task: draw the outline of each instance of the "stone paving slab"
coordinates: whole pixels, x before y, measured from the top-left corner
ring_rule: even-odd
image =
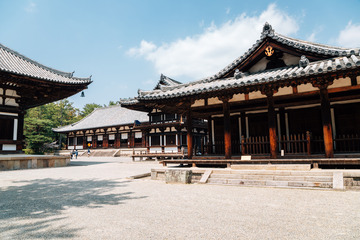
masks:
[[[80,158],[67,167],[0,172],[0,239],[152,239],[360,239],[360,192],[352,191],[333,191],[242,187],[199,184],[167,184],[163,182],[146,179],[130,180],[127,177],[149,172],[151,168],[159,167],[155,162],[131,162],[130,158]]]

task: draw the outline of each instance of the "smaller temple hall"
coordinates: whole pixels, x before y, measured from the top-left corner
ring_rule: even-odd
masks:
[[[18,153],[22,153],[24,141],[23,137],[24,115],[27,109],[66,98],[86,89],[88,85],[92,82],[91,77],[87,78],[82,78],[74,77],[72,72],[64,72],[45,66],[10,49],[0,44],[0,154]]]

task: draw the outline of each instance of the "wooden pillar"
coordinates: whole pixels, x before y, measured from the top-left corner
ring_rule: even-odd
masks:
[[[97,148],[97,140],[96,133],[96,129],[93,130],[92,144],[93,148]]]
[[[187,143],[188,155],[188,159],[192,159],[193,153],[193,135],[192,116],[191,109],[189,106],[189,111],[188,109],[186,117],[187,135]]]
[[[103,142],[103,148],[108,148],[108,138],[107,129],[104,129]]]
[[[208,140],[207,153],[210,154],[214,153],[212,151],[213,145],[212,138],[213,140],[212,131],[212,118],[211,115],[208,119],[208,137],[209,135]]]
[[[321,110],[323,128],[323,132],[325,151],[325,156],[328,158],[333,158],[334,156],[333,137],[332,132],[331,115],[330,106],[330,102],[328,94],[327,85],[323,85],[320,89]]]
[[[87,140],[86,131],[82,131],[83,133],[83,149],[86,149],[87,147]]]
[[[269,132],[270,152],[270,158],[275,159],[277,158],[278,150],[277,138],[276,129],[277,121],[274,104],[273,93],[274,95],[274,90],[272,89],[268,89],[265,93],[267,97],[268,115],[268,124]]]
[[[181,136],[182,132],[181,131],[181,127],[176,127],[176,131],[177,137],[176,135],[177,139],[177,146],[178,152],[181,152],[181,147],[182,143],[181,140]]]
[[[18,114],[18,118],[17,135],[17,142],[19,142],[20,143],[16,145],[16,149],[17,151],[21,151],[23,147],[23,143],[24,141],[23,137],[24,123],[24,119],[25,111],[20,111]]]
[[[222,98],[223,104],[224,123],[224,141],[225,155],[225,159],[231,159],[232,154],[231,149],[231,136],[230,111],[229,98]]]

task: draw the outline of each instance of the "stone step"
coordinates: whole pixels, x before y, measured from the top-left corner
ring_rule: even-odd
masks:
[[[271,170],[230,170],[214,169],[212,173],[215,174],[229,174],[250,175],[268,175],[289,176],[332,176],[334,172],[328,171],[317,170],[305,171],[293,171],[277,170],[279,171]]]
[[[234,179],[214,178],[209,178],[207,182],[210,184],[232,185],[253,186],[261,186],[282,187],[294,187],[303,188],[301,187],[308,188],[332,188],[334,183],[330,182],[320,182],[298,181],[284,181],[264,180],[260,180],[238,179]]]
[[[285,176],[273,175],[261,175],[241,174],[212,174],[209,179],[213,179],[217,178],[224,179],[238,179],[259,180],[264,180],[285,181],[303,181],[322,182],[332,182],[333,178],[332,176],[295,176],[289,175]]]
[[[307,171],[311,170],[311,164],[233,164],[235,165],[231,165],[231,169],[238,170],[283,170],[302,171]]]

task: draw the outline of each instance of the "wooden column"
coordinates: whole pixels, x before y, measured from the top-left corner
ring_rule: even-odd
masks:
[[[97,148],[97,142],[96,133],[96,129],[94,129],[93,132],[92,142],[92,146],[93,148]]]
[[[223,104],[224,123],[224,143],[225,155],[225,159],[231,159],[232,154],[231,149],[231,137],[230,110],[229,99],[231,98],[222,98]]]
[[[331,119],[330,102],[327,87],[325,87],[320,89],[321,108],[322,120],[323,128],[323,132],[325,151],[325,156],[328,158],[333,158],[334,156],[333,140],[332,129]]]
[[[17,151],[21,151],[23,147],[24,137],[23,139],[24,122],[24,116],[26,112],[24,111],[20,111],[18,114],[17,138],[17,141],[21,143],[16,145],[16,149]]]
[[[120,148],[120,140],[119,127],[116,128],[115,140],[114,144],[115,148]]]
[[[188,159],[192,159],[193,153],[193,129],[191,108],[189,106],[189,110],[187,111],[186,118],[187,137],[187,143],[188,155]]]
[[[269,139],[270,145],[270,158],[275,159],[277,158],[278,150],[277,137],[276,130],[277,120],[275,111],[273,94],[277,91],[273,89],[266,89],[263,94],[267,96],[268,116]]]
[[[317,87],[321,90],[319,90],[321,105],[321,111],[323,130],[324,143],[325,151],[325,157],[329,158],[333,158],[334,156],[333,136],[332,133],[331,113],[330,106],[330,100],[328,94],[328,86],[332,84],[334,79],[330,79],[320,78],[315,80],[312,84],[315,87]]]
[[[176,132],[177,136],[176,134],[177,140],[177,146],[178,152],[181,152],[181,147],[182,143],[181,140],[181,136],[182,132],[181,131],[181,127],[176,127]]]
[[[212,117],[210,117],[212,116],[208,117],[208,137],[209,135],[208,141],[207,152],[208,154],[212,154],[213,153],[212,150],[213,146],[212,139]]]
[[[108,148],[108,138],[107,129],[104,129],[103,142],[102,147],[104,148]]]
[[[87,140],[86,131],[82,131],[83,133],[83,149],[86,149],[87,147]]]

